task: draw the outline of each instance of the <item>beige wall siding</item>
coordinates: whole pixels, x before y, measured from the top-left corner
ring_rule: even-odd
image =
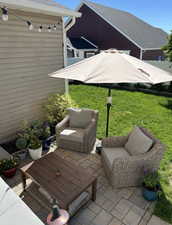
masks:
[[[64,81],[59,79],[53,79],[48,77],[48,74],[63,67],[64,62],[63,57],[63,35],[62,24],[57,25],[57,30],[50,33],[48,32],[47,28],[49,24],[57,24],[57,21],[61,20],[61,17],[55,17],[38,14],[25,13],[25,12],[9,10],[9,21],[7,22],[0,21],[0,143],[2,143],[9,139],[12,139],[21,124],[21,121],[25,119],[30,120],[39,118],[41,114],[40,108],[42,103],[50,93],[57,92],[64,93]],[[33,31],[29,31],[26,23],[20,20],[16,17],[14,15],[20,16],[27,21],[27,20],[31,20],[35,27]],[[46,25],[46,29],[39,33],[38,29],[41,24]]]

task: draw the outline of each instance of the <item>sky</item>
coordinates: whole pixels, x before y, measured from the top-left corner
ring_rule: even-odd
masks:
[[[172,29],[172,0],[91,0],[94,2],[98,3],[118,9],[124,10],[133,14],[146,22],[156,27],[158,27],[164,30],[169,33]],[[71,9],[75,9],[79,4],[81,0],[54,0],[61,4]]]

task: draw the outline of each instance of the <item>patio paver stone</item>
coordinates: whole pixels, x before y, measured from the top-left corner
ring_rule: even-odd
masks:
[[[113,218],[112,215],[111,215],[104,210],[102,210],[99,214],[99,216],[98,214],[94,220],[93,219],[93,224],[98,225],[108,225],[112,219]]]
[[[148,225],[171,225],[167,223],[166,222],[161,220],[160,218],[156,216],[152,216],[152,217],[149,222]]]
[[[103,209],[94,202],[90,201],[88,205],[88,208],[96,214],[101,213],[99,212]]]
[[[129,211],[132,206],[133,208],[133,204],[129,201],[125,199],[122,198],[118,204],[112,209],[111,214],[118,218],[120,220],[122,220]]]
[[[138,225],[144,213],[145,212],[141,209],[135,206],[133,206],[129,211],[123,220],[123,223],[127,225]]]
[[[123,223],[117,219],[115,217],[110,223],[109,225],[123,225]]]

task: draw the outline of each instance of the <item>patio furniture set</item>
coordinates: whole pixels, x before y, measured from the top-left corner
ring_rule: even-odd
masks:
[[[116,137],[108,137],[102,140],[102,145],[101,158],[105,173],[110,183],[113,188],[130,187],[139,186],[141,185],[144,172],[144,168],[149,169],[158,169],[165,148],[158,139],[154,138],[146,129],[139,127],[135,127],[131,133],[126,136]],[[24,191],[26,188],[26,180],[28,177],[42,189],[45,195],[49,196],[49,200],[54,198],[58,200],[60,207],[68,210],[71,216],[75,214],[90,198],[88,189],[91,187],[92,191],[92,195],[91,200],[96,201],[97,179],[97,175],[89,173],[88,171],[58,156],[54,153],[50,153],[40,159],[29,164],[20,169],[22,176]],[[98,111],[86,109],[68,109],[69,113],[56,127],[56,135],[58,148],[89,154],[92,150],[96,140],[96,130],[98,118]]]

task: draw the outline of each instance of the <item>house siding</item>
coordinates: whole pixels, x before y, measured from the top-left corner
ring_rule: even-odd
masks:
[[[80,8],[79,12],[83,13],[81,18],[77,18],[75,25],[68,31],[67,36],[73,38],[78,38],[82,36],[86,38],[96,45],[97,45],[100,50],[104,50],[112,48],[115,48],[119,50],[131,50],[130,54],[135,57],[140,58],[140,49],[123,35],[104,20],[92,10],[88,7],[84,5]]]
[[[9,10],[9,21],[5,22],[0,20],[0,100],[0,143],[2,143],[9,139],[12,139],[14,135],[19,128],[22,120],[33,120],[41,117],[41,105],[50,93],[57,92],[64,93],[64,81],[59,79],[53,79],[48,77],[48,74],[63,67],[64,63],[63,52],[63,29],[62,23],[58,25],[57,30],[50,33],[47,30],[48,24],[56,24],[57,20],[61,20],[61,17],[47,16],[39,14],[22,12],[23,11]],[[26,20],[30,19],[35,26],[34,31],[29,31],[26,23],[12,15],[16,15]],[[39,34],[38,29],[41,24],[46,24],[46,30]]]

